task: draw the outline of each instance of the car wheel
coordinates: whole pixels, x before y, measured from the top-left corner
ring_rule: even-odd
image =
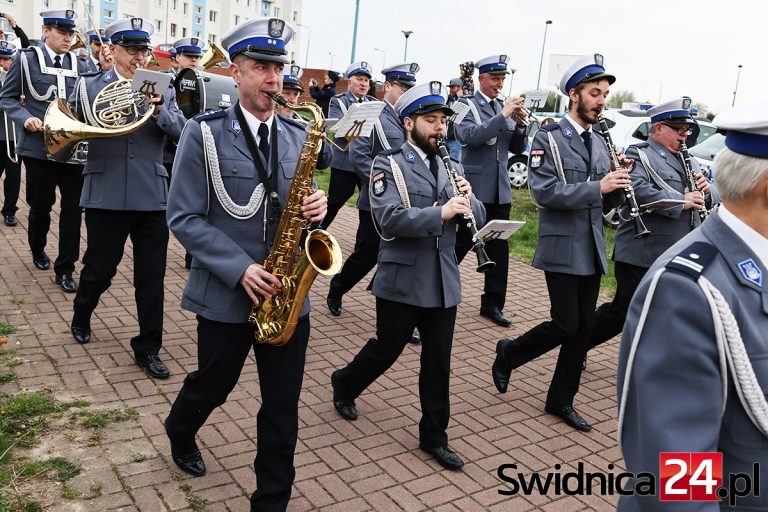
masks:
[[[517,189],[525,187],[528,181],[528,173],[527,158],[517,155],[508,159],[508,175],[511,187]]]

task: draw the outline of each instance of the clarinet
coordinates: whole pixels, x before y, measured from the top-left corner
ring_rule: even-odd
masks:
[[[697,180],[697,176],[692,167],[691,162],[691,158],[686,143],[681,141],[680,146],[680,153],[681,153],[690,191],[699,191],[703,196],[705,195],[699,188],[696,182]],[[707,218],[709,212],[705,207],[697,210],[701,223]],[[692,211],[690,220],[691,228],[695,227],[694,215]]]
[[[496,263],[490,260],[484,249],[484,243],[482,239],[477,236],[478,231],[474,215],[471,211],[463,216],[466,221],[465,226],[469,229],[472,236],[473,246],[473,250],[477,256],[478,264],[476,271],[482,273],[487,271],[495,267]],[[456,180],[457,174],[445,144],[444,139],[438,139],[437,145],[441,157],[447,170],[448,178],[453,190],[454,197],[464,197],[464,195],[459,189]]]
[[[634,224],[635,233],[634,238],[643,238],[651,233],[644,224],[642,220],[639,206],[637,202],[633,187],[630,184],[625,187],[625,194],[630,210],[630,217]],[[617,151],[610,135],[608,126],[602,113],[598,115],[598,121],[608,153],[615,170],[619,170],[622,166],[618,158]]]

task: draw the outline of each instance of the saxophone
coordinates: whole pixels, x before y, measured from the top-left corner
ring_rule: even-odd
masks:
[[[264,270],[274,275],[283,285],[275,296],[253,305],[248,321],[256,325],[255,335],[257,342],[278,346],[287,343],[294,333],[304,300],[318,273],[328,276],[334,275],[340,271],[342,264],[341,250],[335,238],[324,230],[315,229],[308,232],[302,248],[301,243],[302,236],[311,223],[301,215],[301,205],[304,198],[314,192],[313,175],[325,136],[325,121],[321,109],[313,103],[290,104],[278,93],[271,98],[277,103],[292,110],[306,110],[315,118],[308,122],[308,134],[302,145],[300,156],[295,169],[283,211],[280,218],[277,234],[269,254],[263,265]]]

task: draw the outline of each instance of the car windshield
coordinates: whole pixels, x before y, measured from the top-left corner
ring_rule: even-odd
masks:
[[[724,141],[725,137],[721,134],[717,133],[712,133],[708,138],[690,149],[690,154],[698,158],[705,160],[713,160],[715,156],[725,145]],[[702,134],[704,131],[706,127],[702,127]]]
[[[705,125],[699,123],[700,129],[700,133],[697,139],[697,145],[699,145],[708,139],[714,134],[715,134],[717,129],[713,126]]]

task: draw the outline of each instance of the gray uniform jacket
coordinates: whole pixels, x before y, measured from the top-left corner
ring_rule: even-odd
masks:
[[[518,126],[514,119],[505,119],[501,113],[503,105],[496,99],[496,114],[490,105],[478,91],[472,98],[464,97],[457,99],[460,102],[468,104],[471,98],[477,108],[480,118],[476,120],[471,110],[455,128],[456,137],[463,147],[461,161],[476,197],[484,203],[503,204],[511,203],[511,189],[507,170],[508,152],[521,153],[525,150],[527,139],[527,128]],[[487,144],[495,138],[495,143]]]
[[[370,211],[368,188],[370,177],[371,166],[374,158],[382,151],[399,148],[406,142],[406,134],[399,117],[389,103],[385,102],[385,106],[379,118],[379,122],[386,141],[380,138],[376,126],[369,137],[363,137],[353,140],[349,149],[351,163],[361,180],[361,188],[357,204],[357,208],[364,211]]]
[[[3,122],[0,118],[0,141],[4,141],[9,140],[7,132],[13,130],[13,120],[10,116],[6,116],[7,121]],[[19,123],[15,123],[16,141],[19,142],[21,135],[22,127]],[[14,141],[13,133],[11,133],[10,140]],[[2,110],[0,107],[0,116],[4,115]],[[0,90],[4,83],[0,81]],[[8,131],[5,128],[7,123]],[[4,150],[4,148],[0,148],[0,151]]]
[[[56,97],[52,95],[47,101],[39,101],[31,94],[30,84],[38,94],[43,95],[52,87],[56,90],[57,77],[51,74],[42,74],[37,55],[33,49],[27,48],[19,50],[10,67],[0,95],[0,109],[6,111],[10,119],[14,120],[21,136],[18,142],[17,155],[44,160],[48,159],[43,144],[42,132],[29,132],[23,129],[24,123],[29,117],[37,117],[43,121],[48,104]],[[71,69],[71,59],[76,60],[78,73],[84,73],[88,71],[87,65],[70,51],[63,61],[62,68]],[[62,98],[66,100],[73,90],[77,77],[65,77],[66,93]],[[26,55],[29,66],[30,83],[22,74],[21,55],[23,51]],[[53,67],[53,63],[47,51],[42,49],[46,66]],[[23,90],[26,100],[26,105],[21,105],[20,98]]]
[[[676,243],[657,260],[643,279],[632,300],[622,337],[619,358],[617,390],[619,399],[628,385],[620,444],[629,472],[654,472],[659,493],[659,452],[723,452],[723,477],[726,484],[730,473],[753,474],[753,463],[759,463],[761,470],[760,497],[741,497],[734,508],[727,506],[727,502],[675,502],[674,511],[768,511],[768,496],[765,485],[768,462],[768,440],[751,422],[742,405],[733,384],[733,373],[728,369],[727,397],[723,395],[721,370],[711,309],[697,281],[699,277],[667,269],[658,280],[637,345],[629,379],[626,375],[632,341],[637,335],[639,321],[653,275],[678,255],[704,267],[699,273],[718,289],[732,310],[762,394],[768,395],[768,290],[765,280],[768,272],[752,249],[714,212],[700,227]],[[659,502],[657,497],[640,498],[622,496],[617,509],[621,512],[672,510],[668,502]],[[708,256],[690,246],[696,242],[705,242],[718,248]],[[696,259],[689,255],[696,251]]]
[[[379,154],[374,160],[371,183],[371,205],[375,220],[380,227],[383,238],[380,244],[377,270],[373,283],[372,292],[376,297],[425,308],[441,307],[450,308],[460,303],[461,299],[459,270],[455,254],[456,227],[461,218],[443,222],[441,218],[441,207],[454,195],[442,160],[438,159],[439,168],[437,182],[426,164],[409,144],[405,142],[400,149]],[[411,208],[404,207],[394,179],[389,157],[393,158],[401,170],[406,184]],[[484,206],[472,195],[471,204],[479,229],[486,219]],[[464,175],[460,164],[454,161],[457,173]]]
[[[617,190],[603,197],[600,191],[600,181],[610,170],[610,160],[601,135],[593,131],[592,139],[591,162],[584,142],[570,122],[564,118],[558,124],[553,123],[538,131],[533,140],[529,162],[529,187],[536,202],[539,206],[539,230],[538,243],[532,265],[540,270],[577,275],[592,275],[598,273],[607,273],[608,269],[604,237],[602,213],[620,205],[624,199],[624,190]],[[565,179],[564,184],[556,170],[554,158],[547,134],[552,134],[557,145]]]
[[[174,160],[176,152],[178,139],[166,137],[166,141],[164,145],[163,154],[163,164],[172,164]],[[178,74],[175,69],[171,68],[165,73],[172,75],[171,86],[175,88],[175,79]]]
[[[170,229],[193,257],[192,266],[181,303],[183,308],[210,320],[231,323],[246,322],[253,303],[239,283],[243,273],[253,262],[264,263],[270,249],[264,229],[265,212],[263,203],[250,219],[236,219],[221,206],[206,168],[200,122],[204,120],[210,128],[216,143],[221,176],[226,193],[239,205],[246,205],[261,181],[235,113],[236,104],[225,110],[208,112],[197,116],[189,121],[182,135],[174,164],[167,216]],[[278,147],[278,195],[284,204],[306,134],[305,127],[291,120],[276,116],[276,128]],[[318,162],[318,168],[326,168],[330,160],[330,151],[326,143]],[[301,315],[309,313],[309,303],[305,301]]]
[[[84,179],[80,207],[125,211],[161,211],[167,208],[168,174],[162,163],[164,136],[177,141],[186,121],[176,105],[174,89],[169,86],[164,95],[164,103],[157,116],[153,116],[139,129],[126,135],[89,140],[88,159],[83,171]],[[109,84],[119,79],[114,71],[85,75],[80,80],[85,80],[88,99],[90,105],[101,90]],[[80,96],[78,86],[70,98],[70,103],[75,104],[81,120],[87,120],[83,113],[85,99]]]
[[[652,233],[646,237],[635,239],[634,221],[621,222],[616,234],[614,260],[647,268],[667,249],[691,230],[690,218],[693,211],[694,227],[701,224],[699,216],[694,210],[683,210],[683,205],[667,209],[658,209],[642,216],[643,222]],[[626,156],[635,160],[635,166],[630,174],[637,201],[639,205],[667,199],[683,199],[686,191],[687,179],[681,155],[670,152],[652,137],[648,142],[630,146],[626,152]],[[706,202],[708,207],[720,200],[713,184]],[[658,178],[654,179],[640,157],[639,150],[644,152],[653,171]],[[629,219],[629,206],[625,203],[621,210],[622,218]],[[691,158],[692,169],[700,172],[700,167],[695,158]],[[657,182],[659,178],[673,190],[664,189]]]
[[[347,91],[331,98],[329,106],[328,118],[341,119],[345,114],[350,104],[358,102],[358,98],[351,92]],[[349,151],[337,151],[333,151],[333,156],[331,164],[331,168],[351,172],[356,172],[350,159],[350,155]],[[334,142],[342,148],[346,148],[348,143],[343,137],[335,137]],[[362,102],[370,101],[369,97],[365,96]]]
[[[88,72],[97,72],[101,71],[101,70],[98,64],[96,64],[90,56],[88,56],[83,59],[81,59],[85,62],[88,69]]]

